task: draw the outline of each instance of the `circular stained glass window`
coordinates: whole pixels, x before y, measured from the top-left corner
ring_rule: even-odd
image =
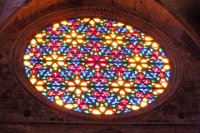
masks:
[[[47,99],[50,103],[55,104],[61,108],[75,112],[84,114],[101,115],[115,115],[138,111],[149,106],[154,103],[159,96],[166,90],[169,82],[170,74],[170,69],[169,60],[160,45],[151,36],[147,35],[138,29],[134,27],[115,20],[96,18],[76,18],[61,21],[45,28],[36,34],[27,45],[23,58],[24,68],[26,75],[33,87],[43,98]]]

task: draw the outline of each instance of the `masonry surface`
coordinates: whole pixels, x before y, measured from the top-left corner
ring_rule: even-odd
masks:
[[[197,13],[200,9],[200,3],[195,0],[186,0],[180,3],[178,0],[173,1],[163,0],[77,0],[2,0],[0,3],[0,59],[0,133],[53,133],[57,132],[62,133],[131,133],[129,132],[138,133],[154,132],[173,133],[200,133],[200,53],[199,20],[199,14]],[[12,66],[12,53],[10,53],[12,45],[16,44],[20,33],[22,33],[25,27],[43,14],[47,14],[65,8],[73,8],[75,7],[92,7],[116,9],[124,11],[139,17],[157,27],[173,42],[176,53],[179,58],[182,71],[181,81],[175,93],[168,100],[158,107],[146,113],[136,116],[126,118],[122,118],[108,121],[100,121],[93,119],[87,119],[69,115],[47,105],[26,90],[17,78],[14,72],[16,70]]]

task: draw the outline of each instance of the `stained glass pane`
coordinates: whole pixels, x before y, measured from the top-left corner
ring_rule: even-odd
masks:
[[[137,111],[153,103],[167,88],[170,76],[170,69],[169,61],[159,44],[151,36],[147,35],[138,29],[129,25],[114,20],[97,18],[77,18],[75,19],[70,19],[55,23],[51,26],[45,28],[36,34],[30,41],[25,51],[23,58],[25,73],[30,82],[38,92],[38,95],[42,95],[51,102],[55,103],[67,110],[86,114],[101,115],[114,115]]]

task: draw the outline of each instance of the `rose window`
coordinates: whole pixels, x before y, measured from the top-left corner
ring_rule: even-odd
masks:
[[[75,19],[67,19],[47,27],[36,34],[27,45],[23,58],[24,68],[26,75],[34,89],[37,90],[38,94],[49,101],[66,110],[70,110],[73,112],[96,115],[114,115],[135,112],[154,104],[158,97],[164,93],[168,86],[170,75],[170,68],[169,60],[159,43],[154,40],[151,36],[147,35],[138,29],[134,27],[115,20],[96,18],[77,18]]]

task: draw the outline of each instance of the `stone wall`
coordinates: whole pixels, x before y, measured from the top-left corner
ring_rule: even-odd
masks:
[[[40,100],[35,97],[26,90],[16,77],[12,65],[11,47],[18,41],[19,34],[23,32],[24,28],[33,21],[38,18],[43,14],[49,13],[67,7],[95,6],[94,1],[90,2],[89,0],[81,1],[72,0],[62,3],[64,1],[51,1],[45,0],[42,2],[35,0],[25,2],[21,0],[22,1],[11,1],[1,2],[2,9],[1,13],[2,19],[1,21],[3,24],[0,35],[0,115],[0,133],[70,133],[81,133],[85,132],[92,133],[131,133],[161,132],[192,133],[200,133],[200,77],[200,62],[199,49],[197,45],[172,16],[154,2],[147,0],[147,3],[143,4],[144,1],[133,1],[128,4],[119,0],[105,1],[101,0],[96,2],[99,7],[117,8],[129,12],[142,18],[155,25],[166,34],[173,43],[176,53],[181,60],[182,72],[181,82],[178,88],[172,97],[160,106],[146,113],[136,116],[108,121],[92,119],[86,119],[81,117],[73,116],[50,107]],[[10,5],[14,8],[8,8],[7,2],[13,3]],[[18,11],[11,13],[14,11],[15,7],[21,7],[21,9],[16,8]],[[153,10],[160,11],[158,14],[152,12]],[[10,19],[3,22],[9,15]]]

